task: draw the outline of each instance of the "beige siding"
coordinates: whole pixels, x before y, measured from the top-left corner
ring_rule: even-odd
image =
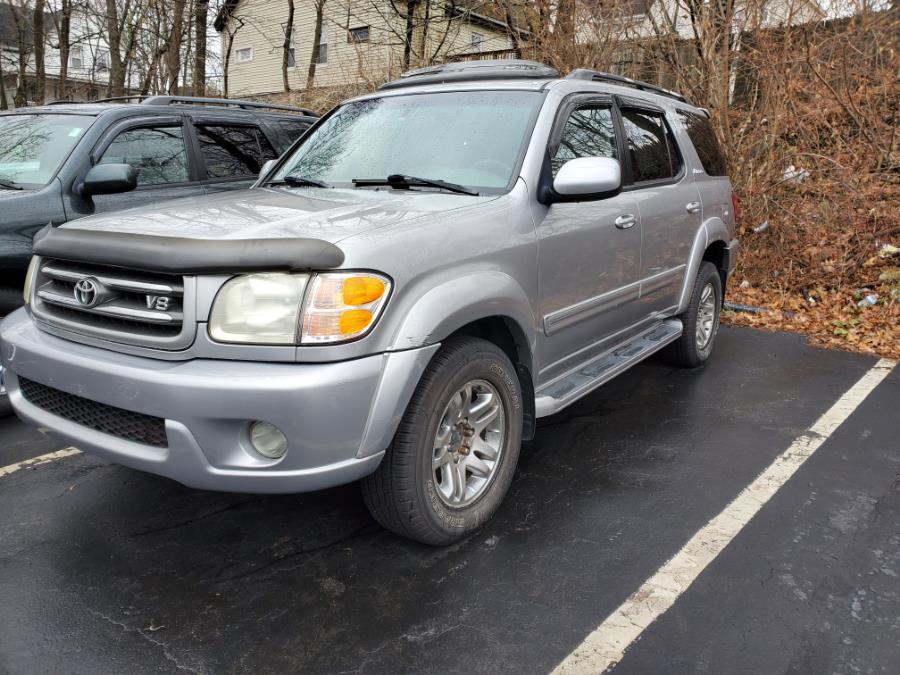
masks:
[[[378,83],[401,70],[405,24],[393,11],[388,1],[374,3],[370,0],[326,0],[323,25],[327,35],[327,63],[316,65],[315,86],[336,86],[362,82]],[[242,0],[232,14],[245,24],[236,31],[229,67],[229,95],[237,97],[279,92],[283,90],[281,65],[284,28],[287,18],[287,0]],[[507,49],[511,43],[502,27],[486,26],[457,17],[450,21],[444,15],[443,4],[435,1],[429,8],[428,31],[418,30],[413,41],[414,51],[411,68],[433,58],[439,62],[446,58],[473,51],[473,32],[481,36],[480,51]],[[305,89],[315,30],[315,5],[313,0],[295,0],[294,37],[295,65],[288,70],[291,89]],[[348,29],[369,26],[369,42],[355,43],[348,40]],[[252,61],[237,62],[235,51],[252,48]],[[232,17],[228,29],[233,31],[236,23]]]

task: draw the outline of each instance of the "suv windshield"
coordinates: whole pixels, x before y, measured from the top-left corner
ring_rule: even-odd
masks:
[[[94,118],[90,116],[55,114],[17,114],[13,115],[0,115],[0,190],[4,184],[19,187],[42,187],[50,181],[63,161],[74,147]]]
[[[498,193],[507,189],[543,98],[543,93],[528,91],[480,91],[399,95],[351,102],[342,106],[307,137],[272,178],[277,181],[289,175],[342,187],[352,187],[354,179],[384,179],[389,176],[404,175],[456,184],[482,193]],[[430,189],[425,185],[415,189]]]

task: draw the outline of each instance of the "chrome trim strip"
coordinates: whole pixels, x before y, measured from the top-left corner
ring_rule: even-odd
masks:
[[[183,314],[179,312],[167,312],[153,311],[111,304],[102,304],[92,308],[85,307],[74,298],[42,289],[37,292],[38,297],[46,302],[86,313],[125,319],[142,322],[165,325],[180,324],[183,320]]]
[[[636,281],[598,296],[592,297],[569,306],[547,315],[543,317],[544,333],[548,336],[564,328],[596,315],[615,308],[625,303],[639,298],[641,281]]]
[[[40,267],[42,275],[52,279],[70,282],[76,282],[84,278],[93,277],[106,287],[138,293],[157,293],[165,295],[183,295],[183,285],[179,284],[168,285],[164,284],[147,282],[138,280],[117,278],[104,275],[93,275],[88,273],[62,269],[49,264]]]

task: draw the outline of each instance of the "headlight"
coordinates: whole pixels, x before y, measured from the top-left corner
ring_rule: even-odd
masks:
[[[324,273],[313,276],[278,273],[261,273],[235,277],[223,285],[215,299],[209,321],[209,333],[213,340],[229,343],[290,345],[295,344],[322,344],[342,342],[361,337],[371,329],[381,312],[389,294],[390,282],[386,277],[371,273]]]
[[[24,298],[24,302],[26,305],[30,304],[34,280],[35,275],[39,264],[39,259],[37,256],[33,256],[30,261],[27,271],[25,279],[23,292]]]
[[[317,344],[341,342],[360,337],[369,331],[377,320],[386,302],[390,288],[390,281],[385,277],[371,273],[325,273],[314,277],[307,295],[302,314],[301,344]]]
[[[297,339],[300,305],[309,276],[278,273],[262,273],[236,277],[228,281],[220,290],[214,302],[209,325],[209,332],[212,339],[221,342],[267,344],[295,344]]]

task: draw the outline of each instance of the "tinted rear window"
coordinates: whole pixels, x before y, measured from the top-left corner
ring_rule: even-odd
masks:
[[[196,127],[207,172],[209,178],[256,177],[265,161],[276,158],[277,154],[267,140],[257,128],[246,126],[204,125]]]
[[[630,109],[624,109],[622,113],[627,145],[631,160],[633,179],[635,183],[673,178],[680,172],[680,158],[674,142],[661,113]]]
[[[710,121],[704,116],[686,111],[678,110],[677,115],[688,134],[696,150],[702,165],[706,173],[711,176],[727,176],[727,165]]]

